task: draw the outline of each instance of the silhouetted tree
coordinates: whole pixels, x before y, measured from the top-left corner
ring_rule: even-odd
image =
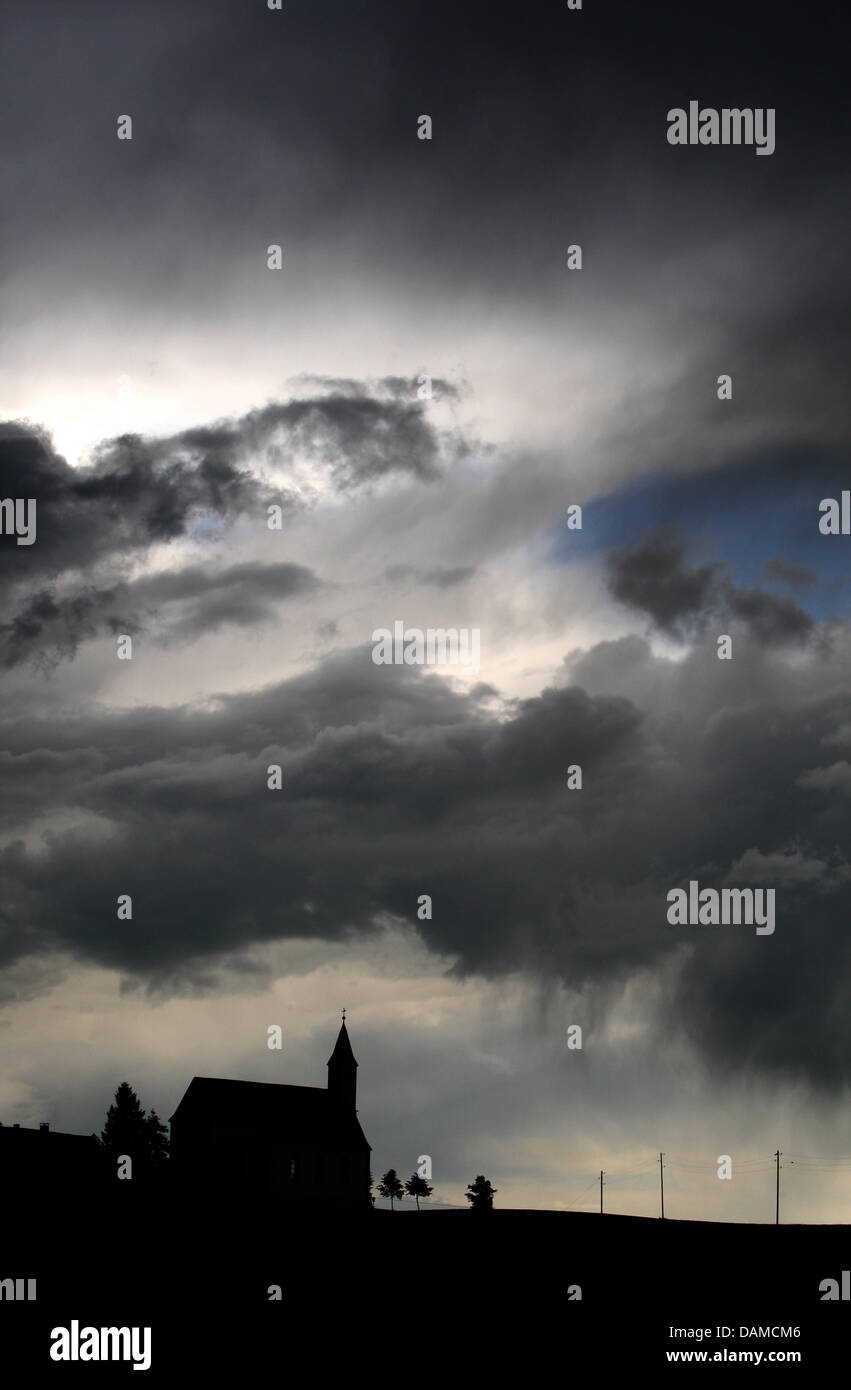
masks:
[[[404,1188],[397,1175],[396,1170],[391,1168],[383,1176],[377,1187],[379,1195],[391,1202],[391,1211],[394,1210],[394,1200],[402,1200],[404,1195]]]
[[[109,1158],[115,1165],[120,1155],[129,1155],[133,1164],[133,1177],[145,1177],[163,1168],[168,1156],[168,1140],[166,1128],[153,1109],[147,1116],[133,1088],[126,1082],[122,1082],[117,1089],[114,1102],[109,1108],[104,1129],[101,1134],[101,1142]]]
[[[111,1158],[123,1153],[129,1154],[134,1160],[140,1159],[146,1144],[145,1113],[132,1086],[123,1081],[116,1090],[114,1103],[108,1109],[105,1126],[101,1134],[101,1141]]]
[[[167,1163],[169,1154],[169,1139],[166,1125],[161,1122],[156,1111],[152,1108],[144,1120],[147,1144],[146,1162],[153,1171],[161,1171]]]
[[[498,1190],[493,1187],[489,1180],[482,1175],[478,1175],[474,1183],[467,1185],[466,1198],[471,1204],[471,1210],[491,1210],[493,1206],[493,1197]]]
[[[421,1177],[415,1172],[405,1184],[405,1192],[416,1199],[417,1209],[420,1210],[419,1202],[420,1196],[427,1199],[432,1194],[433,1188]]]

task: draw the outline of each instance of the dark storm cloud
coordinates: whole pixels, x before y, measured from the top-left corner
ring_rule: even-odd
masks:
[[[35,3],[20,10],[6,45],[4,152],[18,194],[7,213],[4,259],[25,304],[42,293],[46,265],[63,301],[85,293],[118,322],[157,305],[156,322],[216,328],[224,286],[231,322],[252,334],[271,297],[263,256],[270,241],[286,246],[283,298],[304,295],[298,325],[331,322],[337,295],[356,291],[390,313],[394,361],[418,362],[424,354],[417,311],[421,302],[439,305],[444,335],[429,333],[437,355],[467,358],[471,304],[493,329],[492,361],[516,331],[515,310],[551,353],[565,324],[565,374],[589,346],[628,343],[634,324],[655,325],[647,353],[664,384],[626,381],[627,400],[607,414],[610,465],[630,477],[642,466],[675,471],[687,455],[727,462],[742,442],[838,442],[848,438],[848,407],[835,366],[847,340],[849,278],[842,238],[845,106],[839,15],[802,27],[797,12],[724,0],[704,12],[678,3],[589,5],[579,14],[552,0],[519,15],[508,3],[323,4],[288,3],[281,13],[235,3],[145,5],[145,14],[103,3],[66,16]],[[439,465],[413,414],[396,420],[400,448],[360,447],[375,407],[358,408],[341,386],[341,397],[318,422],[316,438],[343,489],[407,465],[415,476],[432,479]],[[666,141],[666,110],[694,98],[713,104],[777,106],[778,150],[762,160],[746,149],[673,149]],[[303,444],[313,447],[315,417],[294,405],[286,423]],[[194,442],[228,458],[240,442],[226,431]],[[582,274],[565,272],[565,247],[575,239],[586,249]],[[134,141],[118,142],[113,121],[124,110],[135,114]],[[58,258],[52,222],[61,169],[63,253]],[[714,385],[720,371],[734,375],[734,401],[719,404]],[[416,139],[416,117],[426,111],[435,121],[433,142]],[[40,82],[33,82],[22,59],[37,50]],[[86,64],[68,63],[78,44],[87,52]],[[256,257],[258,279],[242,271]]]
[[[726,566],[716,562],[694,567],[687,565],[685,542],[662,535],[653,535],[633,545],[614,549],[607,557],[609,588],[619,601],[648,615],[659,629],[684,641],[689,635],[703,631],[711,620],[735,619],[744,625],[750,637],[766,646],[806,642],[815,632],[814,618],[792,600],[754,587],[735,586],[726,575]]]
[[[124,583],[76,582],[66,574],[90,571],[97,565],[120,571],[152,546],[187,536],[193,523],[204,520],[228,523],[246,515],[265,527],[269,503],[280,505],[286,518],[310,504],[295,489],[271,485],[260,476],[265,463],[285,473],[297,456],[324,467],[330,489],[343,496],[393,474],[424,484],[441,477],[450,462],[464,456],[470,446],[458,431],[439,431],[431,424],[411,382],[389,378],[365,384],[331,379],[314,382],[314,395],[257,409],[237,418],[159,438],[125,436],[102,443],[89,466],[74,469],[55,453],[45,432],[11,423],[0,425],[0,479],[3,495],[36,500],[36,543],[21,548],[12,534],[0,536],[0,582],[5,621],[0,624],[0,663],[9,667],[31,658],[43,662],[73,656],[80,642],[104,632],[137,631],[155,622],[162,637],[207,632],[228,622],[256,623],[272,615],[274,600],[307,592],[314,582],[306,571],[293,565],[241,565],[217,575],[195,567]],[[435,571],[430,581],[445,587],[461,580],[465,571]],[[55,593],[56,580],[64,577],[74,587],[71,593]],[[447,395],[455,388],[441,381]]]
[[[746,626],[750,635],[759,642],[768,645],[806,642],[815,630],[814,619],[791,599],[771,594],[756,588],[744,588],[726,584],[723,592],[730,614]]]
[[[843,1004],[848,968],[849,873],[840,849],[848,838],[844,789],[811,774],[826,765],[825,740],[851,717],[844,667],[822,670],[823,693],[801,692],[792,673],[755,647],[739,704],[714,655],[692,652],[681,666],[654,660],[644,642],[589,653],[588,671],[611,667],[628,688],[632,666],[651,674],[656,689],[646,703],[569,686],[517,703],[506,719],[490,716],[478,693],[460,695],[436,678],[370,663],[368,649],[333,658],[312,672],[254,694],[228,695],[200,709],[141,709],[109,717],[8,721],[1,733],[7,845],[0,856],[4,962],[58,947],[168,990],[181,978],[215,980],[216,962],[257,942],[291,936],[337,939],[353,930],[365,932],[387,911],[415,924],[434,949],[457,957],[461,973],[541,972],[579,989],[586,981],[608,986],[688,945],[683,988],[667,1002],[668,1025],[688,1030],[710,1062],[786,1070],[829,1085],[847,1080],[851,1016]],[[742,928],[672,928],[666,922],[666,892],[696,874],[705,882],[777,883],[777,929],[769,939]],[[45,807],[81,818],[78,830],[47,826],[37,854],[18,837]],[[417,924],[415,907],[422,892],[433,896],[434,920]],[[565,769],[574,762],[583,766],[583,791],[567,790]],[[116,921],[117,896],[133,895],[133,923]],[[266,789],[267,766],[282,765],[283,791]],[[677,718],[650,713],[674,699]],[[693,699],[682,703],[682,681],[690,681]],[[715,1019],[736,1019],[719,1031]]]
[[[119,479],[145,465],[160,478],[163,465],[178,462],[205,486],[208,508],[226,517],[231,510],[245,510],[245,485],[256,497],[259,485],[243,471],[247,461],[267,457],[284,468],[298,455],[324,466],[330,483],[341,494],[391,474],[408,475],[419,481],[433,481],[442,475],[448,458],[465,455],[469,446],[458,432],[438,431],[427,418],[425,404],[416,397],[416,382],[388,378],[362,383],[326,378],[313,380],[321,391],[284,402],[270,402],[235,419],[187,429],[173,436],[144,440],[133,437],[106,442],[97,450],[93,472],[108,480]],[[187,506],[179,507],[172,523],[167,492],[162,501],[166,524],[185,525]],[[97,497],[95,479],[89,484]]]
[[[764,572],[766,579],[783,583],[797,592],[804,592],[812,587],[816,579],[815,571],[807,567],[795,564],[786,557],[778,557],[767,562],[764,568]]]
[[[136,634],[153,628],[155,642],[199,638],[226,625],[248,626],[273,620],[279,602],[316,590],[318,581],[311,571],[300,565],[244,563],[215,572],[192,566],[105,589],[87,588],[75,596],[57,598],[45,589],[28,599],[10,624],[0,624],[0,665],[10,668],[28,660],[39,666],[53,666],[60,658],[73,658],[81,642],[105,634]]]
[[[790,256],[799,279],[812,268],[811,252],[783,224],[840,185],[844,98],[840,14],[822,14],[819,25],[801,26],[798,13],[722,0],[704,12],[667,0],[648,6],[625,0],[572,13],[555,0],[538,0],[519,16],[508,0],[422,0],[403,6],[384,0],[354,8],[343,1],[287,4],[281,13],[231,0],[193,6],[151,1],[142,13],[100,2],[65,16],[35,1],[15,17],[4,44],[5,142],[21,191],[10,208],[15,254],[38,266],[53,237],[46,214],[55,207],[57,164],[62,168],[63,257],[117,295],[210,293],[218,284],[209,262],[226,268],[237,247],[265,248],[277,227],[289,248],[325,247],[328,269],[353,244],[373,275],[390,264],[410,282],[530,296],[547,305],[564,292],[564,247],[578,227],[595,253],[582,277],[572,277],[571,302],[603,312],[612,281],[635,287],[684,245],[729,245],[731,233],[753,232],[769,275],[749,287],[748,305],[765,296],[788,305]],[[714,105],[776,105],[779,143],[772,157],[758,160],[750,149],[674,149],[666,143],[667,110],[694,97]],[[708,267],[715,314],[742,303],[742,286]],[[115,139],[115,118],[126,111],[135,117],[133,143]],[[434,117],[433,142],[415,138],[419,113]],[[37,39],[40,82],[33,82],[26,57]],[[812,216],[811,236],[823,245],[822,216]],[[77,44],[86,49],[87,64],[68,61]],[[147,232],[155,208],[158,235]]]
[[[212,514],[229,520],[252,510],[259,514],[267,491],[249,471],[200,448],[192,457],[180,437],[164,442],[126,436],[103,445],[93,465],[75,470],[55,453],[46,432],[12,423],[0,424],[0,484],[4,496],[34,498],[37,505],[37,542],[23,550],[11,535],[0,536],[0,580],[5,585],[29,584],[35,576],[54,576],[71,569],[88,569],[102,560],[130,555],[184,535],[193,516]]]
[[[701,950],[688,962],[681,977],[674,1013],[701,1047],[710,1052],[717,1067],[729,1074],[774,1070],[848,1088],[851,1041],[847,924],[850,901],[848,860],[831,863],[837,851],[823,859],[814,857],[797,865],[791,852],[793,875],[785,880],[776,869],[766,875],[738,875],[736,882],[766,882],[775,888],[783,917],[775,931],[776,948],[757,955],[743,934],[731,935],[723,951]],[[816,813],[808,823],[826,822],[826,808],[840,804],[843,797],[825,792],[812,803]],[[831,820],[838,831],[841,818],[834,810]],[[813,984],[812,995],[802,981],[809,979]],[[817,1023],[813,1017],[814,1005],[821,1013]]]
[[[337,393],[316,400],[298,401],[269,406],[243,417],[237,428],[245,448],[245,440],[257,446],[282,431],[289,449],[327,464],[335,487],[342,492],[392,473],[408,473],[421,481],[433,481],[442,474],[440,442],[408,384],[403,395],[381,400]]]
[[[140,129],[131,178],[153,185],[163,162],[188,164],[190,154],[208,176],[245,172],[237,159],[261,135],[284,150],[324,156],[336,171],[357,170],[357,178],[335,190],[346,206],[373,198],[388,174],[432,191],[444,183],[467,203],[509,204],[513,191],[553,186],[561,178],[554,156],[573,173],[587,148],[601,162],[611,141],[619,152],[647,144],[692,182],[729,176],[734,161],[709,157],[697,162],[666,145],[666,108],[683,102],[695,81],[693,52],[703,55],[701,100],[779,106],[778,155],[785,146],[811,157],[798,176],[828,164],[843,131],[825,117],[843,95],[839,15],[825,14],[817,30],[784,20],[781,8],[718,0],[711,12],[685,12],[677,0],[657,0],[652,7],[610,2],[604,12],[590,5],[581,16],[560,3],[533,3],[521,20],[508,0],[474,0],[460,8],[452,0],[375,1],[365,8],[331,0],[320,9],[299,1],[271,14],[265,6],[213,0],[202,8],[149,0],[144,17],[102,2],[75,11],[74,27],[38,0],[18,15],[9,40],[9,80],[20,91],[24,109],[10,107],[11,135],[35,139],[52,116],[51,91],[29,93],[17,54],[31,28],[39,33],[44,74],[64,69],[63,97],[79,100],[82,129],[66,132],[82,143],[94,134],[102,113],[137,108]],[[67,63],[67,30],[84,33],[100,61],[119,50],[125,60],[119,72],[104,66],[96,96],[82,72]],[[321,163],[300,192],[292,217],[313,216],[326,194],[326,170]],[[434,114],[441,159],[424,163],[414,129],[421,110]],[[98,150],[101,165],[125,177],[126,152],[114,138]],[[753,151],[726,151],[735,161],[736,181],[744,188],[753,174]],[[219,220],[244,216],[237,198],[219,199]],[[784,196],[780,181],[770,181],[769,196]],[[819,55],[817,77],[807,60]]]
[[[637,545],[613,551],[608,558],[610,589],[621,603],[647,613],[660,628],[671,633],[679,633],[684,622],[691,624],[699,618],[703,618],[713,602],[717,589],[718,563],[713,563],[690,570],[685,564],[686,545],[682,542],[667,540],[661,537],[652,537]]]
[[[284,402],[272,402],[233,420],[225,420],[162,437],[123,436],[100,444],[90,465],[72,469],[53,449],[45,431],[13,422],[0,423],[0,482],[4,495],[37,499],[38,537],[27,558],[32,568],[50,571],[91,564],[107,553],[135,549],[184,535],[193,516],[209,514],[228,520],[247,513],[259,514],[269,501],[282,502],[285,512],[300,505],[294,493],[266,485],[249,467],[272,451],[272,461],[284,467],[298,454],[325,466],[330,484],[342,493],[394,472],[427,482],[441,476],[448,460],[465,454],[470,447],[457,431],[438,431],[426,417],[424,404],[416,398],[416,384],[393,378],[368,383],[324,382],[325,392]],[[0,537],[0,577],[18,579],[21,573],[21,550],[10,536]]]
[[[471,578],[476,571],[476,566],[459,566],[426,570],[406,565],[395,565],[387,568],[383,576],[391,583],[396,584],[407,581],[443,589],[451,588]]]

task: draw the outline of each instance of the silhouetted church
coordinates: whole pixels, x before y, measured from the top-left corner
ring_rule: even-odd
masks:
[[[344,1021],[328,1064],[328,1090],[310,1087],[194,1077],[171,1119],[171,1160],[176,1178],[189,1189],[213,1190],[222,1198],[271,1197],[286,1205],[370,1206],[369,1169],[371,1151],[356,1114],[356,1064]]]

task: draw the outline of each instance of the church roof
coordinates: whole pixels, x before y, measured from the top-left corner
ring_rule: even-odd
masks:
[[[334,1096],[324,1089],[281,1084],[201,1077],[194,1077],[171,1119],[178,1117],[200,1124],[248,1126],[287,1138],[324,1145],[346,1147],[368,1145],[355,1113],[339,1106]]]
[[[327,1065],[331,1065],[332,1062],[349,1062],[357,1067],[357,1063],[355,1059],[344,1021],[338,1035],[332,1055]]]

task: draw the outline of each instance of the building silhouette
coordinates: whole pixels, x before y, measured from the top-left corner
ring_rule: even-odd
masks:
[[[286,1206],[369,1206],[369,1146],[356,1113],[357,1066],[344,1021],[329,1061],[327,1089],[301,1086],[200,1077],[193,1078],[170,1121],[172,1177],[184,1189],[216,1196],[218,1200],[269,1199]]]
[[[98,1136],[71,1134],[51,1130],[48,1123],[41,1124],[38,1129],[0,1123],[0,1181],[4,1192],[21,1197],[28,1194],[37,1194],[42,1201],[46,1192],[79,1199],[98,1190],[107,1178],[108,1166]]]

